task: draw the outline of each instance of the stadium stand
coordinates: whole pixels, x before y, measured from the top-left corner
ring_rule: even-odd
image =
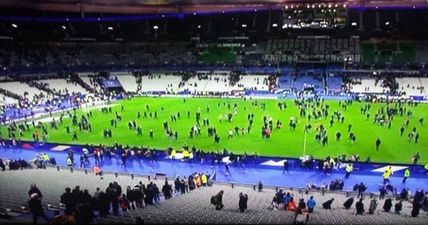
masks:
[[[83,82],[91,88],[97,92],[101,92],[101,86],[90,77],[88,76],[90,75],[94,75],[91,73],[80,73],[78,75]]]
[[[408,96],[420,96],[424,95],[425,92],[424,87],[421,82],[420,78],[414,77],[405,77],[401,78],[395,78],[399,85],[399,90],[397,91],[404,93]]]
[[[25,93],[27,93],[27,96],[26,97],[30,100],[34,99],[34,97],[40,95],[41,93],[45,95],[47,95],[47,93],[38,89],[35,87],[30,87],[27,83],[19,82],[3,82],[5,83],[0,83],[0,88],[17,94],[21,96],[24,96]]]
[[[67,79],[49,79],[45,80],[40,80],[40,82],[46,83],[50,89],[51,88],[54,92],[58,92],[64,95],[64,94],[68,94],[77,93],[86,94],[87,92],[86,90],[76,83],[73,82]]]
[[[173,93],[177,93],[179,89],[179,84],[181,81],[181,77],[177,76],[161,74],[160,74],[155,73],[148,76],[142,76],[141,79],[141,91],[144,93],[157,92],[166,93],[168,92]]]
[[[110,76],[115,76],[119,81],[126,92],[137,92],[138,88],[138,85],[135,76],[128,72],[129,73],[118,72],[114,72],[110,74],[112,75]]]
[[[244,88],[244,90],[266,91],[269,90],[268,78],[270,76],[266,75],[249,75],[245,76],[242,76],[240,80],[237,84],[238,88],[240,86]]]
[[[366,77],[353,77],[351,82],[349,88],[350,91],[356,93],[387,93],[389,90],[389,88],[386,88],[381,85],[382,83],[374,78]]]
[[[178,195],[166,201],[162,198],[160,203],[141,209],[124,212],[119,216],[110,216],[96,219],[96,224],[104,224],[119,223],[134,224],[134,217],[141,216],[146,223],[209,223],[218,223],[238,224],[245,223],[280,224],[292,224],[294,219],[294,212],[279,210],[269,210],[272,200],[277,190],[273,187],[264,187],[260,193],[255,187],[215,183],[210,187],[202,187],[182,195]],[[65,188],[79,186],[81,190],[88,189],[91,196],[99,186],[103,191],[109,182],[117,181],[122,186],[122,190],[126,190],[126,186],[132,186],[140,181],[144,184],[155,182],[161,188],[166,178],[153,179],[149,181],[147,176],[143,177],[139,176],[132,177],[128,174],[118,174],[118,178],[113,174],[103,174],[104,179],[100,179],[91,173],[87,174],[81,170],[76,170],[72,173],[67,169],[60,169],[58,172],[55,168],[49,167],[45,169],[33,169],[2,172],[0,196],[2,200],[0,207],[21,212],[21,206],[25,205],[28,199],[28,191],[31,184],[36,184],[43,194],[42,204],[46,210],[49,203],[52,209],[59,207],[59,199]],[[312,195],[318,204],[310,215],[308,224],[425,224],[427,216],[422,213],[419,217],[409,217],[411,206],[410,200],[403,202],[403,209],[401,214],[383,212],[381,208],[385,200],[379,200],[379,205],[374,214],[356,215],[354,205],[348,210],[344,209],[342,204],[349,197],[355,197],[353,193],[327,192],[311,191],[283,189],[284,193],[289,192],[297,202],[302,197],[305,201]],[[210,197],[217,194],[220,190],[224,190],[223,202],[224,208],[216,211],[210,203]],[[240,213],[238,209],[238,198],[240,192],[249,196],[247,213]],[[322,203],[333,198],[332,210],[322,209]],[[367,212],[371,199],[371,195],[367,194],[363,201]],[[30,220],[24,216],[16,217],[11,220],[2,220],[13,222]]]

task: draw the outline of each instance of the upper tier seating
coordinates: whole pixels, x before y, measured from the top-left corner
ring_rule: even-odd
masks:
[[[401,78],[395,78],[395,79],[399,85],[398,92],[404,92],[409,96],[420,96],[425,95],[424,87],[422,83],[421,82],[420,78],[414,77],[405,77]]]
[[[126,92],[137,92],[138,88],[138,85],[135,76],[129,73],[111,73],[111,75],[116,76],[123,88]]]
[[[350,85],[350,91],[356,93],[386,93],[390,91],[390,89],[381,86],[381,81],[375,82],[377,81],[373,78],[354,78],[353,80],[361,83],[355,83]]]
[[[77,84],[73,82],[70,82],[64,79],[48,79],[46,80],[42,80],[39,82],[47,83],[49,86],[49,88],[55,91],[61,92],[63,94],[70,93],[68,94],[77,93],[86,94],[87,92],[84,88]]]
[[[153,76],[142,76],[141,87],[142,92],[168,92],[173,93],[177,92],[179,88],[178,88],[180,81],[181,83],[181,78],[180,76],[176,76],[159,74],[153,74]]]
[[[19,95],[24,96],[24,93],[27,92],[29,100],[32,100],[34,96],[39,94],[42,93],[46,95],[47,93],[38,89],[34,87],[30,87],[27,83],[17,82],[0,82],[0,88],[2,88],[11,92],[15,93]]]

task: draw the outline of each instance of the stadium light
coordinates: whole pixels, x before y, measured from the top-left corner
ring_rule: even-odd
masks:
[[[166,15],[162,14],[162,18],[165,18],[165,16]]]
[[[283,24],[282,29],[285,29],[289,26],[287,24]]]
[[[257,9],[254,9],[254,12],[257,12]]]
[[[384,23],[386,24],[384,25],[389,26],[390,24],[390,22],[388,21]]]
[[[278,27],[278,24],[274,23],[273,25],[272,23],[272,27]]]
[[[154,25],[153,28],[154,30],[158,30],[160,28],[156,25]]]
[[[245,24],[240,25],[243,27],[241,28],[246,28],[248,26]]]
[[[18,26],[17,24],[12,23],[11,26],[15,28],[19,27]]]
[[[113,30],[113,27],[112,26],[108,26],[108,30]]]
[[[356,22],[352,22],[351,25],[353,26],[357,26],[357,23]]]
[[[197,25],[197,28],[200,29],[201,29],[201,25]]]
[[[62,25],[61,28],[64,30],[66,30],[66,26]]]
[[[98,16],[97,20],[100,21],[100,18]]]
[[[194,12],[193,15],[196,16],[196,12]]]
[[[343,4],[343,8],[346,8],[348,6],[345,4]]]

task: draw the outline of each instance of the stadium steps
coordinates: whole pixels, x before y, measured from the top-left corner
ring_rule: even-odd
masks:
[[[155,205],[150,205],[143,209],[127,212],[120,216],[96,219],[98,224],[132,224],[136,216],[141,216],[145,222],[158,224],[163,223],[202,223],[226,223],[241,224],[245,223],[264,224],[292,224],[294,216],[292,212],[282,211],[271,211],[267,209],[275,193],[275,189],[265,188],[261,193],[254,191],[252,187],[245,187],[236,185],[231,189],[231,185],[215,184],[211,187],[205,187],[173,198]],[[88,189],[92,195],[96,187],[105,188],[109,182],[117,181],[125,190],[127,185],[131,186],[141,180],[145,184],[149,183],[146,177],[136,177],[132,181],[130,176],[120,175],[116,178],[113,174],[105,174],[103,179],[98,179],[92,174],[85,175],[84,172],[76,170],[73,174],[66,170],[57,171],[54,167],[43,170],[31,170],[7,171],[2,173],[0,196],[1,204],[13,204],[19,206],[28,200],[27,192],[30,185],[35,182],[44,195],[43,203],[45,207],[48,202],[52,204],[57,203],[66,186],[73,188],[78,185],[83,189]],[[375,215],[355,216],[355,201],[350,210],[344,210],[342,204],[347,199],[346,195],[339,193],[326,193],[312,192],[307,195],[294,190],[289,192],[293,194],[296,200],[302,197],[306,200],[312,194],[317,202],[317,206],[309,221],[310,224],[388,224],[392,223],[413,224],[425,224],[428,218],[425,212],[421,212],[420,218],[410,218],[411,205],[408,201],[403,204],[403,215],[380,212],[384,200],[380,201]],[[210,196],[217,194],[220,190],[224,190],[223,203],[226,207],[218,212],[209,202]],[[238,197],[241,192],[249,195],[248,210],[244,213],[238,212]],[[334,210],[327,210],[321,209],[320,205],[332,197],[336,199],[332,206]],[[369,196],[364,199],[364,204],[367,212],[370,200]],[[164,182],[162,178],[154,182],[161,188]]]

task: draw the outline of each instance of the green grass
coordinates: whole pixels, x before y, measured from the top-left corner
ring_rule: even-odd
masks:
[[[298,110],[293,100],[286,100],[288,108],[282,111],[277,107],[278,100],[257,100],[266,103],[266,110],[262,110],[259,105],[253,107],[250,100],[245,101],[241,99],[216,99],[196,98],[188,99],[185,104],[181,98],[154,98],[142,97],[129,100],[123,100],[115,103],[112,114],[101,113],[100,109],[92,109],[93,117],[90,121],[93,128],[92,133],[79,132],[77,127],[71,127],[71,118],[64,119],[64,123],[60,125],[58,130],[49,129],[49,137],[48,141],[56,143],[85,144],[100,144],[113,145],[115,141],[121,144],[128,144],[132,146],[147,146],[161,148],[171,147],[180,148],[185,144],[205,150],[221,150],[225,148],[236,153],[241,153],[245,151],[250,154],[257,150],[258,155],[297,157],[302,156],[304,151],[304,142],[305,136],[303,131],[305,122],[305,118],[299,118]],[[425,136],[428,132],[428,124],[421,127],[418,123],[418,118],[425,115],[428,110],[428,105],[420,104],[416,107],[407,107],[414,113],[410,118],[410,125],[401,138],[399,134],[399,129],[404,122],[404,117],[396,116],[393,121],[391,129],[374,124],[372,119],[376,111],[382,106],[386,107],[385,103],[373,103],[370,111],[371,119],[367,121],[365,116],[360,114],[360,108],[364,103],[356,102],[345,111],[340,109],[338,101],[325,101],[330,105],[329,116],[336,110],[342,111],[346,121],[342,124],[335,122],[332,128],[328,123],[330,118],[311,122],[313,127],[317,124],[324,124],[327,128],[329,140],[328,146],[322,147],[322,145],[315,141],[315,132],[314,127],[307,135],[306,153],[318,158],[322,158],[329,155],[334,156],[341,154],[359,154],[363,161],[369,155],[372,161],[410,163],[412,155],[419,151],[421,155],[420,163],[425,163],[428,158],[424,153],[428,146],[428,140]],[[202,136],[197,136],[192,140],[188,138],[190,127],[195,124],[195,114],[199,107],[201,111],[201,118],[210,118],[210,125],[215,126],[221,139],[219,144],[215,144],[212,138],[207,136],[207,127],[202,127]],[[264,115],[273,117],[274,125],[279,118],[283,122],[283,128],[279,130],[275,128],[270,139],[261,139],[262,118]],[[247,114],[251,112],[255,114],[254,124],[250,134],[235,136],[231,139],[227,139],[227,132],[229,128],[240,127],[247,127]],[[231,123],[225,121],[219,122],[218,115],[233,111],[233,103],[238,103],[239,112]],[[173,129],[179,133],[178,140],[169,139],[164,132],[162,124],[165,119]],[[146,103],[150,106],[150,110],[158,112],[158,119],[148,118],[137,119],[137,110],[143,115]],[[143,136],[137,136],[136,131],[128,129],[128,121],[135,119],[143,129]],[[415,125],[420,136],[418,144],[408,142],[407,135]],[[65,125],[70,125],[71,129],[78,132],[79,141],[71,142],[71,136],[65,134]],[[350,122],[353,126],[353,131],[358,140],[353,144],[347,141],[348,134],[347,127]],[[123,118],[116,128],[110,127],[110,121],[114,116],[115,111],[119,112]],[[292,131],[287,127],[291,116],[298,118],[297,130]],[[101,132],[106,128],[112,128],[113,138],[109,139],[104,139]],[[170,114],[180,112],[182,118],[175,122],[170,122]],[[379,137],[383,141],[379,151],[375,151],[375,140]],[[34,130],[31,125],[31,131],[25,132],[23,140],[32,140],[31,134]],[[335,134],[338,130],[342,133],[342,139],[339,143],[335,139]],[[154,129],[154,139],[149,138],[148,133],[149,129]],[[7,135],[6,127],[1,127],[3,137]],[[126,112],[120,112],[120,105],[124,106]],[[187,117],[187,110],[191,110],[191,118]],[[83,114],[86,110],[78,110],[78,114]],[[208,114],[206,110],[207,106],[211,107]],[[232,105],[228,111],[227,103]]]

